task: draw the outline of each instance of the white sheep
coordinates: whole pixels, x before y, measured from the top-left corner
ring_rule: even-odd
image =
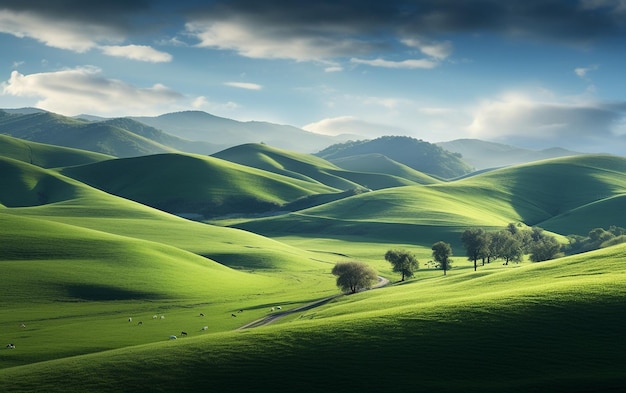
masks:
[[[165,319],[165,317],[166,316],[162,315],[161,314],[160,319]]]
[[[152,319],[156,319],[159,317],[157,315],[153,315],[152,318]]]
[[[128,320],[128,322],[132,322],[132,317],[129,317]]]
[[[201,330],[205,331],[208,330],[208,326],[203,326]]]
[[[176,340],[177,338],[177,336],[175,335],[170,335],[169,338],[171,340]]]

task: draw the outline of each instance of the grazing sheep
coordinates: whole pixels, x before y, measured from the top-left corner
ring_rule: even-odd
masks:
[[[26,325],[22,323],[20,326],[22,328],[26,328]]]
[[[177,338],[178,337],[174,335],[170,335],[169,339],[172,340],[176,340]]]
[[[157,315],[153,315],[152,318],[152,319],[156,319],[159,317]]]
[[[205,316],[204,313],[200,313],[200,317],[204,317]]]
[[[128,318],[128,322],[132,322],[132,317],[130,318]]]
[[[140,321],[136,324],[138,325],[142,325],[143,323],[144,322]]]
[[[282,306],[280,306],[275,307],[279,310],[283,309],[280,307]]]
[[[231,313],[231,317],[236,317],[236,315]]]
[[[11,343],[9,343],[6,347],[10,349],[15,349],[15,345]]]
[[[161,314],[160,319],[165,319],[165,317],[166,316],[162,315]]]
[[[201,330],[204,331],[208,330],[208,326],[203,326]]]
[[[275,310],[275,309],[273,306],[270,310],[270,312],[274,312]]]
[[[183,331],[181,331],[181,336],[187,336],[187,332]]]

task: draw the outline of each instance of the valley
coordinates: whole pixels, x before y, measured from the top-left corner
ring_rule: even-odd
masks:
[[[125,157],[0,135],[0,304],[0,385],[0,391],[15,392],[123,391],[129,386],[148,386],[157,391],[279,391],[366,390],[377,384],[385,391],[424,390],[442,392],[471,391],[617,391],[626,383],[622,314],[626,291],[626,244],[620,242],[598,249],[542,262],[531,262],[527,254],[519,264],[492,260],[474,270],[460,237],[468,227],[495,232],[512,223],[523,231],[539,226],[565,246],[572,235],[585,236],[595,228],[625,227],[626,157],[603,154],[577,154],[528,162],[485,171],[467,172],[449,177],[422,171],[379,152],[365,151],[331,159],[251,141],[206,155],[176,149]],[[338,261],[364,261],[391,283],[382,288],[341,296],[331,269]],[[403,282],[383,256],[388,249],[406,249],[415,255],[420,265],[413,278]],[[440,240],[452,245],[452,269],[445,274],[432,263],[432,245]],[[272,323],[250,329],[238,329],[279,312],[286,314]],[[440,168],[451,168],[448,153],[434,148],[441,154]],[[317,308],[299,308],[332,297]]]

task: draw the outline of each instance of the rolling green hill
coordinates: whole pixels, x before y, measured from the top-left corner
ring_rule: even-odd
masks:
[[[475,273],[461,250],[460,233],[468,227],[501,228],[511,222],[536,225],[559,234],[586,233],[593,227],[625,226],[626,157],[590,155],[548,160],[496,170],[446,182],[435,181],[363,192],[340,190],[321,181],[325,176],[361,185],[365,182],[349,176],[417,176],[414,172],[378,156],[387,166],[379,172],[343,170],[320,159],[255,144],[229,151],[249,160],[243,165],[221,159],[187,154],[166,154],[102,161],[56,169],[34,165],[24,155],[24,142],[7,138],[0,156],[0,336],[15,349],[0,347],[0,392],[115,392],[142,389],[161,391],[340,391],[517,392],[540,391],[595,392],[621,391],[626,384],[626,368],[623,309],[626,298],[626,244],[541,263],[488,264]],[[290,314],[268,326],[238,331],[239,326],[272,314],[276,305],[286,310],[339,293],[330,270],[337,261],[362,259],[393,281],[395,275],[382,255],[397,245],[417,251],[422,264],[413,280],[334,299],[323,306]],[[304,210],[262,218],[238,217],[235,229],[190,221],[148,206],[159,202],[185,208],[219,195],[224,209],[261,203]],[[451,242],[456,253],[447,276],[426,264],[432,244],[440,240]],[[64,161],[57,148],[26,143],[41,162]]]
[[[418,184],[432,184],[440,182],[440,181],[421,172],[415,170],[405,165],[390,159],[382,154],[375,153],[371,154],[357,155],[332,160],[334,164],[344,169],[357,172],[380,173],[386,174],[406,179]]]
[[[208,217],[227,214],[258,213],[276,210],[285,203],[314,194],[338,192],[334,188],[315,182],[291,178],[211,157],[180,154],[168,154],[113,160],[82,166],[63,169],[62,173],[115,195],[121,196],[171,213],[182,214],[193,213]]]
[[[337,159],[368,154],[382,154],[390,159],[403,164],[420,172],[446,179],[462,176],[474,170],[458,156],[445,150],[438,146],[424,141],[409,137],[391,136],[386,136],[372,140],[354,141],[333,145],[315,154],[330,161]]]
[[[374,189],[387,188],[415,184],[412,180],[404,177],[372,171],[351,171],[340,168],[323,159],[312,155],[287,151],[262,144],[246,144],[231,148],[215,154],[213,156],[240,164],[299,179],[316,182],[341,190],[346,190],[363,188]],[[424,175],[421,179],[428,178]]]
[[[622,261],[626,254],[626,245],[582,255],[514,268],[492,268],[479,273],[468,271],[416,280],[400,285],[341,298],[321,308],[301,313],[280,324],[251,330],[210,334],[0,370],[0,386],[17,391],[118,391],[150,383],[165,391],[198,391],[208,386],[218,391],[293,391],[295,385],[300,392],[371,390],[373,385],[390,392],[422,391],[439,392],[521,392],[536,391],[599,392],[620,391],[626,382],[625,343],[621,338],[626,322],[621,315],[626,295],[626,272]]]
[[[375,191],[304,210],[286,216],[266,218],[235,224],[240,228],[271,236],[283,236],[296,233],[302,236],[350,236],[420,244],[427,246],[441,239],[457,245],[460,234],[467,227],[476,226],[490,228],[502,227],[511,222],[522,222],[530,226],[535,225],[564,234],[586,234],[590,229],[608,224],[622,226],[626,220],[623,210],[614,208],[621,199],[610,199],[626,194],[626,179],[623,175],[626,165],[626,158],[606,155],[587,155],[542,161],[489,172],[451,182],[422,186],[411,186]],[[576,220],[590,206],[594,206],[593,215],[587,214],[584,223]]]
[[[0,135],[0,156],[11,158],[26,162],[46,168],[60,167],[85,164],[115,158],[112,156],[87,151],[43,144],[28,141],[4,135]]]

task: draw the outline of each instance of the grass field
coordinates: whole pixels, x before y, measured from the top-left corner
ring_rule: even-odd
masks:
[[[189,221],[88,186],[97,182],[158,194],[160,188],[106,177],[106,165],[120,165],[119,171],[128,173],[128,162],[141,162],[139,172],[147,174],[149,161],[165,157],[174,169],[178,160],[190,160],[200,168],[217,167],[213,181],[221,193],[230,178],[250,194],[270,195],[274,183],[292,189],[298,183],[306,196],[338,191],[308,175],[292,176],[265,171],[262,182],[235,181],[265,170],[217,160],[170,154],[135,160],[110,160],[64,170],[47,169],[8,155],[0,159],[0,339],[0,388],[1,392],[168,391],[346,391],[511,392],[550,391],[584,392],[621,391],[626,385],[626,342],[622,337],[626,324],[622,316],[626,297],[626,244],[547,262],[504,265],[498,260],[474,270],[463,254],[459,235],[470,226],[498,229],[511,222],[542,226],[556,234],[583,233],[592,227],[625,226],[622,207],[626,186],[623,157],[589,156],[546,161],[488,172],[454,181],[388,188],[360,194],[345,194],[343,198],[292,213],[263,218],[229,218],[213,222],[246,230]],[[294,308],[338,293],[330,268],[339,260],[364,260],[393,283],[385,288],[340,297],[320,307],[292,314],[267,326],[243,330],[237,328],[271,313],[270,307]],[[383,256],[390,248],[404,248],[416,254],[421,266],[413,279],[401,283]],[[430,246],[440,239],[454,244],[453,268],[446,274],[429,267]],[[287,153],[265,149],[285,171]],[[337,170],[301,156],[297,165]],[[286,199],[282,190],[270,198]],[[181,178],[201,180],[190,172]],[[61,174],[70,172],[85,183]]]

